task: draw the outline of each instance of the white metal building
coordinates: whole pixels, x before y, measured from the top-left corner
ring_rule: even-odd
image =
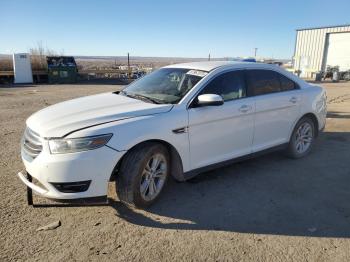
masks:
[[[294,71],[300,70],[301,74],[300,76],[309,78],[314,77],[316,72],[323,71],[326,69],[327,65],[334,66],[339,66],[340,71],[350,70],[350,25],[341,25],[339,26],[335,26],[311,28],[297,29],[294,57]]]

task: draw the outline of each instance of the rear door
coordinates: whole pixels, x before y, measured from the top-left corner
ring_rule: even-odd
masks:
[[[247,97],[246,84],[243,70],[225,72],[215,78],[197,95],[206,94],[217,94],[222,96],[224,100],[224,104],[220,106],[212,106],[196,107],[190,106],[188,111],[189,117],[189,134],[191,165],[192,169],[198,168],[231,159],[240,156],[251,153],[252,149],[254,110],[254,98]]]
[[[269,70],[253,69],[255,70],[247,70],[246,73],[248,86],[252,96],[255,98],[255,123],[253,145],[253,153],[262,150],[285,143],[289,141],[290,132],[299,114],[301,97],[300,91],[298,85],[285,76],[275,71]]]

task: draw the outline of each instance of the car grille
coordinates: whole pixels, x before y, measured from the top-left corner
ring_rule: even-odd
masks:
[[[27,127],[24,133],[22,141],[22,148],[24,152],[24,153],[28,155],[34,159],[35,158],[39,155],[42,150],[42,145],[41,140],[39,135]]]

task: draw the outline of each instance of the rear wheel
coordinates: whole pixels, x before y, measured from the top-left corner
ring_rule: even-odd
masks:
[[[140,208],[144,208],[149,206],[158,199],[167,181],[170,166],[169,165],[169,155],[167,150],[163,145],[155,143],[146,143],[135,148],[127,154],[121,164],[120,170],[116,181],[117,195],[121,201],[135,206]]]
[[[315,136],[315,125],[313,121],[309,118],[305,117],[298,121],[298,122],[296,126],[293,131],[293,133],[290,140],[287,151],[288,156],[292,157],[293,158],[300,158],[306,156],[310,152],[313,145],[314,140]]]

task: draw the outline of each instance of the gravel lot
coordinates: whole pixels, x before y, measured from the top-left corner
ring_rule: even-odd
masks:
[[[328,120],[326,130],[320,136],[311,155],[303,159],[293,160],[286,158],[280,153],[275,153],[203,174],[186,183],[177,183],[171,180],[161,199],[148,211],[132,210],[118,202],[113,193],[110,205],[88,206],[64,206],[36,197],[34,202],[45,205],[29,208],[26,204],[26,188],[15,174],[23,168],[19,155],[19,142],[28,116],[39,109],[52,104],[75,97],[115,90],[122,87],[114,85],[45,85],[16,88],[0,88],[0,193],[0,261],[22,260],[47,261],[87,260],[154,261],[164,260],[273,261],[350,261],[350,83],[324,84],[328,91]],[[37,228],[48,224],[59,219],[63,225],[53,230],[36,232]]]

